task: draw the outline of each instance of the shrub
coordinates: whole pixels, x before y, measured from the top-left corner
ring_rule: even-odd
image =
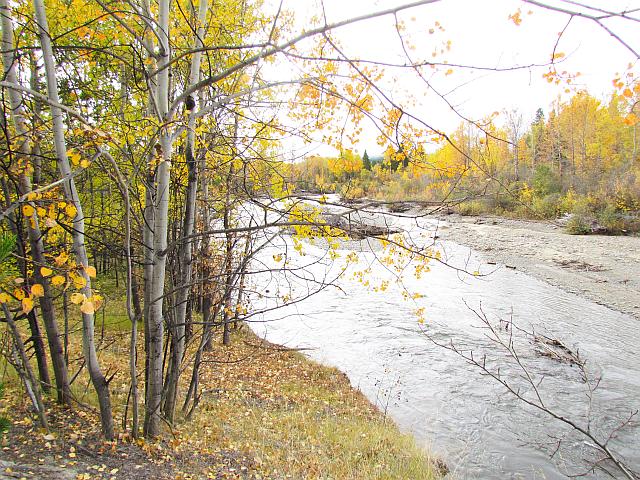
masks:
[[[534,210],[545,218],[555,218],[561,213],[561,209],[562,197],[559,193],[552,193],[540,198],[538,197],[534,198],[533,205]]]
[[[559,193],[561,190],[561,183],[558,177],[548,165],[538,165],[535,170],[532,182],[532,185],[535,192],[539,197],[543,197],[552,193]]]
[[[567,233],[574,235],[584,235],[592,233],[591,222],[589,218],[583,215],[578,214],[574,214],[568,221],[565,228],[566,228]]]
[[[469,201],[465,201],[456,206],[457,211],[460,215],[467,216],[479,215],[486,212],[486,207],[485,203],[479,200],[473,200]]]

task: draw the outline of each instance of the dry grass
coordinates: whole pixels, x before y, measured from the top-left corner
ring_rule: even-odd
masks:
[[[9,457],[21,462],[37,461],[31,452],[40,451],[73,469],[87,478],[129,478],[138,471],[156,478],[369,479],[430,479],[438,477],[438,469],[425,451],[374,408],[362,394],[351,387],[347,378],[338,370],[318,365],[299,354],[262,341],[245,328],[234,333],[232,345],[223,347],[218,340],[213,352],[207,353],[201,374],[202,401],[190,421],[180,419],[167,432],[164,441],[152,443],[141,441],[133,442],[121,426],[129,391],[128,366],[128,326],[122,313],[122,302],[110,301],[106,307],[100,357],[105,372],[111,377],[112,401],[117,424],[121,430],[116,443],[105,446],[99,439],[99,427],[95,410],[96,400],[85,371],[80,372],[72,388],[80,404],[73,413],[53,406],[50,411],[56,431],[56,441],[47,440],[34,426],[35,422],[14,375],[5,374],[8,392],[0,402],[0,413],[7,412],[14,422],[13,431],[4,439]],[[71,338],[70,358],[72,375],[79,368],[81,356],[80,334],[76,331]],[[67,457],[70,445],[77,445],[76,454],[72,460]],[[186,389],[190,373],[188,369],[183,375],[182,386]],[[96,463],[109,466],[103,473],[95,470]],[[97,333],[101,336],[102,320],[97,318]],[[36,468],[36,478],[49,478]],[[117,473],[103,477],[115,468]]]

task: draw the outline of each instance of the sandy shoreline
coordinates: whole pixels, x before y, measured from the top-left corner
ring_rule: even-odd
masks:
[[[458,215],[447,215],[439,218],[443,221],[440,237],[469,247],[479,252],[486,261],[510,266],[565,290],[585,297],[595,302],[640,319],[640,237],[589,235],[570,235],[565,233],[562,228],[546,222],[507,219],[498,217],[466,217]]]

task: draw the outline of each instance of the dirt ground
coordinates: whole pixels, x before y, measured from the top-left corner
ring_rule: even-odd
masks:
[[[510,266],[570,292],[578,294],[598,303],[640,319],[640,236],[568,235],[562,227],[551,223],[490,217],[467,217],[456,215],[448,215],[441,218],[440,238],[465,245],[481,253],[486,260]]]

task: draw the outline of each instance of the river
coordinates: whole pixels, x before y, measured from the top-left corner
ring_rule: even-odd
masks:
[[[482,257],[465,246],[437,239],[436,231],[447,226],[428,217],[415,219],[376,212],[364,215],[370,223],[386,223],[404,231],[398,238],[417,247],[430,246],[433,256],[438,252],[441,260],[430,260],[429,271],[415,278],[416,259],[395,257],[401,273],[383,258],[388,255],[378,240],[340,241],[332,259],[325,240],[304,240],[296,246],[289,235],[278,236],[255,258],[261,272],[253,276],[252,306],[265,312],[252,318],[251,327],[268,341],[305,350],[308,356],[324,364],[335,366],[348,375],[353,384],[402,428],[447,462],[453,479],[560,479],[583,472],[587,478],[610,478],[601,469],[586,470],[598,460],[590,441],[545,413],[527,405],[478,368],[436,343],[455,346],[486,360],[484,364],[528,398],[535,394],[517,363],[487,335],[487,330],[476,314],[481,310],[503,338],[509,338],[504,321],[560,341],[584,360],[589,382],[585,382],[580,367],[539,353],[545,346],[511,327],[513,346],[537,385],[544,405],[589,430],[602,440],[640,406],[640,338],[637,320],[549,285],[518,271],[486,264]],[[640,430],[637,419],[617,432],[608,445],[636,470],[640,469]],[[415,312],[423,308],[423,324]]]

